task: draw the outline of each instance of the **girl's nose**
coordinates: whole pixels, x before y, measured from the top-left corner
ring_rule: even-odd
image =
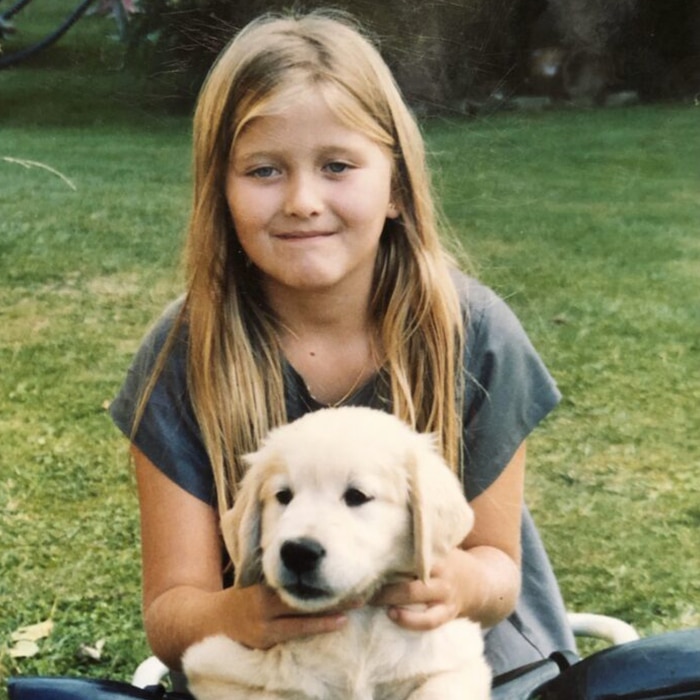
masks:
[[[287,216],[291,216],[299,218],[309,218],[319,214],[323,207],[323,203],[320,183],[318,183],[312,174],[297,173],[289,179],[284,206],[284,212]]]

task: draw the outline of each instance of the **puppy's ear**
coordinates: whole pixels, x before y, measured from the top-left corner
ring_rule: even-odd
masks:
[[[463,541],[473,526],[473,513],[465,498],[460,481],[438,453],[433,436],[419,435],[407,456],[407,467],[409,476],[410,504],[412,512],[416,573],[423,580],[428,579],[434,560],[443,556]]]
[[[261,508],[260,489],[262,482],[262,465],[256,465],[257,452],[243,458],[251,467],[243,479],[235,499],[234,506],[222,516],[220,525],[225,545],[234,567],[235,579],[233,584],[237,587],[246,587],[262,581],[262,570],[260,544],[261,530]]]

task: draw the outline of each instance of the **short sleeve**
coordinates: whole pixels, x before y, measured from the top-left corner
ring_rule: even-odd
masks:
[[[505,302],[489,289],[472,280],[460,285],[460,294],[465,298],[468,317],[464,364],[465,373],[464,430],[464,480],[467,497],[471,500],[487,489],[496,479],[507,465],[519,446],[544,417],[557,405],[561,397],[556,385],[533,346],[519,321]]]
[[[169,307],[143,341],[129,369],[124,383],[110,407],[110,414],[115,424],[152,463],[174,482],[199,499],[212,505],[215,501],[214,481],[211,467],[191,404],[187,388],[187,336],[185,326],[180,330],[170,348],[163,368],[154,386],[137,429],[133,432],[134,420],[141,396],[150,379],[159,356],[172,329],[182,304],[181,300]]]

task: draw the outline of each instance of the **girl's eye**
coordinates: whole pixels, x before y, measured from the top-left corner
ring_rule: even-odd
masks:
[[[292,501],[293,497],[293,492],[288,488],[284,488],[279,491],[274,495],[278,503],[282,505],[288,505]]]
[[[349,170],[351,166],[346,163],[337,161],[339,162],[334,162],[328,163],[325,167],[329,172],[336,175],[341,174]]]
[[[358,489],[357,488],[349,487],[343,495],[343,500],[348,507],[359,507],[372,500],[372,497],[367,495]]]
[[[248,175],[255,178],[264,179],[269,178],[273,176],[278,172],[277,169],[271,166],[261,166],[249,172]]]

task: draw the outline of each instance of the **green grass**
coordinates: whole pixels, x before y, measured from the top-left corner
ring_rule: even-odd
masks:
[[[150,319],[180,288],[176,265],[188,208],[189,186],[189,121],[146,109],[140,80],[121,68],[123,48],[108,37],[115,30],[108,20],[87,17],[56,45],[29,63],[0,73],[0,419],[0,667],[1,699],[8,674],[71,674],[127,678],[147,651],[140,618],[138,522],[134,488],[124,442],[115,432],[105,410]],[[13,630],[51,617],[56,625],[50,637],[40,642],[40,654],[30,659],[11,659],[7,652]],[[32,5],[16,19],[21,33],[12,42],[29,42],[72,4],[66,1]],[[81,646],[92,646],[105,639],[102,659],[90,662],[80,655]],[[25,167],[4,158],[37,162],[58,172],[76,188],[42,166]]]
[[[700,112],[688,104],[619,110],[498,115],[485,120],[433,122],[426,130],[446,211],[483,279],[508,298],[564,391],[565,401],[531,440],[528,497],[547,544],[570,608],[620,615],[646,634],[700,624],[700,558],[696,552],[700,525],[700,265],[697,132]],[[122,69],[121,47],[105,38],[113,29],[103,20],[87,19],[37,61],[0,74],[0,534],[0,686],[10,674],[74,674],[126,679],[147,650],[140,623],[138,521],[134,487],[124,444],[104,412],[148,323],[180,288],[177,260],[189,203],[189,120],[146,109],[139,81]],[[14,629],[52,617],[55,627],[34,658],[17,660],[6,654]],[[85,661],[78,650],[105,639],[101,661]],[[76,190],[44,167],[25,168],[5,157],[41,162],[71,180]],[[25,39],[29,30],[29,10],[17,19]]]

